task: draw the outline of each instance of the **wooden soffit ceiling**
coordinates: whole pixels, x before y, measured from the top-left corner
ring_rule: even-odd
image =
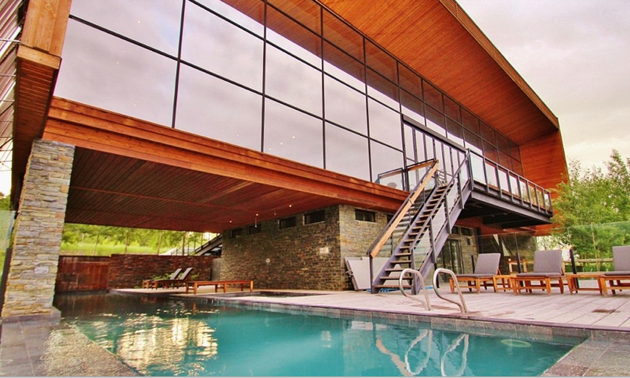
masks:
[[[167,127],[131,118],[60,98],[52,98],[43,138],[76,146],[65,222],[174,230],[222,232],[226,230],[338,204],[347,204],[369,209],[395,212],[407,196],[406,192],[217,141]]]
[[[558,119],[549,109],[463,10],[454,0],[384,0],[367,2],[363,0],[320,0],[323,4],[416,71],[519,145],[560,129]]]

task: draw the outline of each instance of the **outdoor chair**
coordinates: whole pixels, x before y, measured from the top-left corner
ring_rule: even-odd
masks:
[[[174,279],[159,280],[158,279],[156,288],[162,287],[165,288],[171,287],[175,288],[179,288],[180,286],[184,286],[186,281],[187,281],[188,276],[193,269],[192,267],[188,267],[182,274]]]
[[[549,296],[551,293],[552,282],[557,280],[560,293],[564,293],[564,264],[562,258],[562,250],[543,250],[535,252],[534,261],[534,267],[532,272],[526,273],[519,273],[513,279],[513,285],[514,293],[517,294],[523,289],[531,293],[533,289],[541,289],[546,290]]]
[[[494,275],[499,274],[499,263],[501,254],[497,253],[483,253],[478,255],[477,264],[473,274],[457,274],[456,278],[459,285],[460,289],[467,289],[472,293],[472,289],[476,289],[476,293],[480,293],[482,283],[486,290],[488,283],[491,283],[496,293],[497,290],[493,280]],[[450,285],[451,291],[453,294],[455,285],[452,277],[449,281]]]
[[[142,287],[145,288],[157,288],[158,283],[157,282],[162,280],[147,279],[142,281]],[[177,268],[171,275],[167,280],[175,280],[182,270],[182,268]]]
[[[613,254],[613,262],[614,270],[603,273],[598,279],[600,290],[602,294],[607,295],[607,290],[609,286],[614,296],[616,289],[620,291],[623,289],[630,288],[630,246],[626,245],[627,246],[615,246],[612,248]]]

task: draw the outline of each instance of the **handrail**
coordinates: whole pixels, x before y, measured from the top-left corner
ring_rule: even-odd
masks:
[[[391,236],[398,225],[404,216],[414,203],[420,194],[428,184],[433,177],[438,168],[438,160],[433,160],[431,161],[427,161],[425,167],[431,166],[430,170],[425,175],[423,179],[410,194],[389,223],[385,229],[379,236],[368,250],[368,254],[374,259],[386,242]]]
[[[441,299],[446,301],[457,305],[463,313],[468,313],[468,311],[458,282],[455,273],[451,270],[444,268],[437,268],[433,276],[433,288],[437,296]],[[437,282],[437,278],[440,273],[447,273],[452,277],[461,301],[461,304],[455,301],[444,297],[440,294],[437,288],[438,283]]]
[[[419,271],[409,268],[405,268],[401,273],[399,277],[399,289],[405,297],[413,298],[406,294],[403,288],[403,284],[402,282],[406,273],[410,273],[415,275],[420,278],[422,286],[422,290],[424,294],[425,300],[425,306],[429,312],[432,310],[427,290],[426,289],[426,285],[423,277]],[[421,303],[423,301],[419,300]]]
[[[469,149],[470,154],[475,156],[482,161],[483,177],[476,177],[474,170],[472,168],[473,164],[471,160],[471,169],[472,177],[477,182],[486,186],[486,190],[493,186],[490,181],[496,181],[496,188],[499,192],[499,197],[503,196],[503,191],[506,191],[513,201],[516,196],[521,203],[537,209],[552,212],[553,208],[549,191],[541,186],[524,177],[494,161],[476,152]],[[505,176],[507,187],[502,187],[500,173],[501,171]],[[494,174],[490,177],[486,164],[490,165]],[[512,188],[511,178],[515,181],[517,188]],[[524,193],[522,192],[523,186],[528,190]]]

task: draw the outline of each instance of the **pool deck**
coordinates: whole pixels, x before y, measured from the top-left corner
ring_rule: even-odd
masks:
[[[491,290],[464,294],[468,313],[462,313],[456,305],[440,300],[431,289],[429,295],[432,310],[428,311],[418,296],[410,298],[396,292],[373,294],[358,292],[300,291],[304,296],[262,296],[236,290],[215,294],[212,288],[200,289],[197,295],[185,294],[183,289],[137,289],[119,290],[115,292],[131,295],[168,295],[198,301],[233,301],[263,308],[285,308],[295,311],[311,311],[317,313],[339,315],[355,315],[428,321],[434,326],[452,330],[474,327],[481,331],[500,331],[520,336],[544,339],[556,336],[576,336],[586,339],[542,375],[549,376],[629,376],[630,370],[630,291],[624,291],[615,296],[604,297],[597,292],[582,291],[578,294],[560,294],[556,287],[551,295],[539,293],[515,295],[511,292],[495,293]],[[0,352],[0,376],[128,376],[137,375],[134,371],[72,329],[54,320],[40,321],[4,322],[1,327]],[[458,299],[446,287],[439,290],[447,299]],[[263,290],[277,292],[284,290]]]

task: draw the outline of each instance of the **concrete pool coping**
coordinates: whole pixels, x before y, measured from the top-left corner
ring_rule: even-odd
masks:
[[[252,295],[230,292],[226,294],[202,293],[195,296],[167,290],[147,292],[142,290],[111,290],[112,293],[141,296],[171,296],[175,298],[205,302],[228,303],[274,310],[305,312],[323,315],[358,317],[362,319],[388,319],[407,322],[426,322],[437,329],[461,331],[465,329],[474,333],[499,335],[544,341],[559,337],[579,338],[584,340],[544,373],[543,376],[627,376],[630,371],[630,327],[618,327],[595,325],[581,325],[535,320],[496,319],[485,317],[483,312],[460,314],[447,306],[440,306],[432,313],[428,313],[418,302],[393,293],[373,295],[361,292],[285,291],[304,295],[283,297]],[[134,370],[75,330],[61,322],[50,319],[40,321],[29,319],[24,321],[3,323],[0,345],[0,375],[15,376],[42,376],[47,375],[64,376],[125,376],[138,375]],[[477,300],[493,300],[492,296],[498,293],[480,296],[473,294],[464,297]],[[620,295],[615,301],[623,301],[624,312],[630,300],[630,295]],[[533,295],[529,298],[544,302],[551,300],[546,296]],[[278,292],[283,290],[266,290]]]

